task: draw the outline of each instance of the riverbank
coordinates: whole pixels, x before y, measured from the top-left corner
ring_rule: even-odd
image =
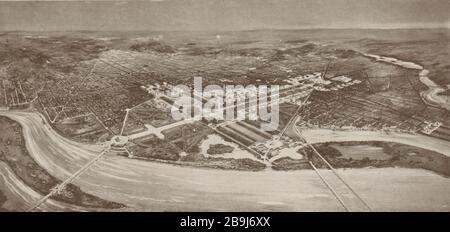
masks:
[[[349,130],[314,129],[305,129],[301,129],[302,136],[310,143],[341,142],[364,141],[378,141],[391,142],[413,146],[415,146],[432,151],[442,154],[446,156],[450,156],[450,143],[447,141],[429,136],[418,134],[409,134],[397,132],[381,131],[371,131]]]
[[[3,204],[7,201],[7,197],[5,195],[1,190],[0,188],[0,212],[6,212],[7,210],[3,208]]]
[[[417,147],[390,142],[370,141],[365,141],[353,142],[331,142],[314,144],[315,147],[334,168],[365,168],[369,167],[376,168],[398,167],[407,168],[413,168],[429,170],[447,178],[450,178],[450,157],[432,151]],[[303,150],[316,167],[326,168],[326,165],[309,149]]]
[[[418,75],[419,79],[428,89],[424,91],[420,92],[423,101],[428,105],[440,107],[447,110],[450,110],[450,97],[445,95],[441,95],[440,93],[445,92],[446,88],[440,86],[431,80],[428,76],[430,72],[421,65],[412,62],[400,60],[396,58],[376,55],[373,54],[361,53],[362,55],[373,59],[378,62],[382,62],[387,63],[408,69],[417,70],[419,71]]]
[[[73,183],[85,191],[106,200],[118,202],[128,206],[121,210],[134,211],[339,211],[343,210],[336,200],[313,170],[281,171],[266,170],[257,172],[229,171],[176,166],[157,162],[145,162],[114,155],[106,155]],[[450,180],[425,170],[398,168],[381,168],[365,169],[341,169],[337,170],[369,204],[376,211],[450,211]],[[37,113],[0,112],[4,115],[19,122],[23,128],[26,146],[34,160],[52,175],[60,179],[64,179],[98,154],[102,147],[76,143],[61,136],[44,124]],[[6,179],[8,186],[15,189],[20,182],[13,179]],[[323,175],[327,178],[332,178],[332,173],[322,169]]]
[[[53,187],[62,182],[51,175],[41,167],[31,158],[26,149],[21,126],[16,122],[5,117],[0,117],[0,131],[4,131],[0,135],[0,161],[9,166],[16,176],[28,186],[42,195],[45,195],[49,193]],[[104,200],[90,194],[85,193],[78,187],[72,184],[69,184],[62,193],[61,193],[51,198],[55,200],[75,205],[92,209],[94,208],[115,209],[124,207],[124,205]]]

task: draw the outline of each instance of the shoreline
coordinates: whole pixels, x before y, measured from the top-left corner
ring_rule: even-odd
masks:
[[[15,144],[14,137],[6,135],[7,140],[13,139],[12,143],[2,147],[2,152],[0,155],[0,162],[10,169],[13,175],[41,196],[48,194],[51,188],[62,182],[62,181],[49,174],[48,172],[36,163],[23,143],[24,137],[22,126],[16,121],[7,117],[0,116],[0,127],[13,127],[15,132],[20,134],[19,144]],[[93,210],[98,209],[112,209],[126,207],[124,206],[113,202],[109,202],[83,191],[77,186],[73,184],[68,184],[62,193],[50,198],[51,200],[84,208]]]
[[[418,136],[425,137],[421,135],[414,135],[402,133],[392,132],[369,131],[368,134],[369,139],[365,139],[365,137],[360,135],[356,135],[349,136],[349,134],[358,134],[358,132],[364,133],[367,131],[337,131],[326,129],[308,129],[303,131],[305,137],[310,141],[312,145],[319,145],[325,143],[342,143],[344,144],[349,142],[362,143],[374,143],[378,142],[383,143],[396,143],[401,145],[405,145],[438,153],[444,156],[450,157],[450,144],[448,147],[448,154],[443,154],[442,152],[435,150],[431,150],[426,147],[415,146],[410,143],[401,140],[409,138],[406,138],[395,140],[389,140],[391,136],[403,136],[407,137],[409,136],[413,137]],[[272,167],[260,168],[250,168],[246,169],[240,168],[228,168],[220,166],[215,166],[214,163],[197,163],[194,161],[176,161],[153,158],[135,157],[131,158],[123,155],[117,154],[117,156],[140,161],[157,163],[179,167],[210,170],[232,171],[245,172],[258,172],[270,170],[277,171],[287,171],[280,169],[273,169]],[[58,135],[65,139],[75,143],[79,143],[86,146],[96,146],[102,143],[89,144],[91,143],[85,143],[73,140],[61,134],[50,125],[50,129],[54,130]],[[216,158],[218,162],[222,159],[228,160],[241,160],[243,159],[223,158]],[[0,118],[5,117],[18,123],[16,120],[4,115],[0,114]],[[46,118],[39,112],[28,112],[38,114],[40,118]],[[284,158],[273,160],[275,161],[279,161]],[[302,160],[293,160],[303,163]],[[48,121],[44,123],[48,125]],[[314,133],[319,132],[319,135]],[[353,137],[353,139],[347,139]],[[431,138],[429,138],[435,140],[437,139]],[[28,148],[26,148],[26,149],[28,153]]]
[[[447,89],[437,84],[427,76],[431,72],[421,65],[413,62],[408,61],[404,61],[393,57],[389,57],[372,54],[364,53],[359,53],[366,57],[371,58],[375,60],[375,62],[382,62],[405,68],[419,71],[418,75],[420,82],[428,88],[428,89],[420,92],[421,100],[427,105],[434,107],[438,107],[442,108],[446,110],[450,110],[450,105],[448,100],[449,96],[440,95],[438,94],[446,91]]]
[[[349,141],[347,142],[328,142],[315,144],[316,149],[320,151],[322,150],[325,158],[337,169],[348,168],[356,169],[367,168],[376,168],[399,167],[413,169],[419,169],[431,171],[435,174],[439,175],[445,178],[450,178],[450,157],[444,155],[436,152],[413,146],[399,144],[394,142],[376,141]],[[363,145],[366,149],[379,149],[376,155],[369,155],[369,150],[361,150]],[[346,154],[345,150],[343,151],[340,149],[347,149],[347,152],[354,153],[365,153],[349,157]]]
[[[101,162],[74,182],[85,191],[108,200],[118,202],[130,206],[122,210],[155,211],[204,210],[215,209],[221,211],[243,209],[249,210],[298,211],[310,210],[335,211],[340,209],[333,197],[329,195],[326,189],[312,170],[282,171],[266,170],[257,172],[237,171],[230,170],[226,172],[222,170],[170,165],[158,162],[144,162],[115,155],[106,157]],[[399,184],[399,188],[413,188],[426,194],[426,198],[431,203],[423,206],[411,205],[403,200],[394,206],[379,202],[372,198],[373,203],[380,209],[386,210],[411,209],[418,207],[437,210],[437,204],[443,199],[431,199],[432,191],[448,191],[441,183],[450,181],[429,171],[414,169],[403,169],[385,168],[383,169],[339,169],[355,186],[363,195],[372,196],[376,191],[380,194],[386,194],[383,185],[375,187],[366,185],[366,180],[376,180],[380,174],[387,177],[386,181]],[[28,128],[27,143],[36,151],[33,155],[40,165],[55,176],[65,176],[66,170],[76,170],[79,164],[85,163],[93,154],[83,149],[75,152],[70,152],[77,143],[68,144],[66,140],[50,131],[40,128],[40,119],[23,114],[18,116],[18,120]],[[56,143],[68,150],[62,153],[47,152],[36,147],[36,142],[45,146],[52,146]],[[411,175],[430,180],[414,186],[411,181]],[[276,206],[268,206],[262,203],[270,199],[281,203]],[[35,139],[41,137],[53,135],[57,137],[53,141]],[[396,196],[388,194],[382,196],[391,199]],[[360,175],[366,176],[362,180]],[[206,193],[209,198],[204,198]]]
[[[305,160],[291,160],[296,164],[300,165],[304,168],[290,169],[285,169],[281,167],[272,168],[274,167],[258,168],[227,168],[213,163],[197,163],[194,161],[175,161],[152,158],[133,157],[132,158],[117,154],[117,156],[125,157],[127,159],[132,159],[147,162],[151,162],[174,166],[177,167],[182,167],[198,169],[213,170],[227,171],[250,172],[258,172],[270,170],[273,171],[280,171],[302,170],[304,169],[309,170],[310,168],[304,166]],[[332,138],[315,140],[318,135],[313,135],[315,131],[328,131],[325,129],[313,129],[309,130],[306,130],[306,136],[311,139],[313,145],[320,145],[324,143],[346,144],[350,142],[359,143],[365,143],[369,144],[376,143],[396,143],[396,144],[409,146],[414,149],[422,149],[438,153],[444,156],[450,156],[450,151],[447,155],[437,151],[432,151],[422,147],[414,146],[410,144],[397,141],[378,140],[377,138],[367,139],[349,139],[345,136],[338,136],[342,139],[336,139]],[[357,133],[358,132],[346,131],[338,131],[339,134]],[[381,133],[385,136],[389,136],[393,134],[398,134],[403,135],[400,133]],[[273,161],[280,163],[284,159],[282,158]],[[5,117],[17,122],[17,121],[6,116],[0,115],[0,117]],[[38,112],[32,112],[38,114],[42,119],[42,115]],[[220,163],[221,158],[216,158],[218,159],[213,161],[219,161]],[[404,167],[407,168],[418,169],[415,167]],[[81,143],[84,145],[94,145],[92,144]],[[234,160],[231,158],[229,159],[224,159],[227,161]],[[64,138],[70,140],[70,139],[64,136],[60,135]],[[438,176],[443,174],[436,172]],[[292,165],[289,163],[285,163],[285,165]],[[233,159],[239,162],[240,159]],[[335,131],[330,131],[332,135]],[[312,132],[312,136],[307,134]],[[387,165],[386,167],[396,167]],[[380,134],[380,132],[375,132],[373,133]],[[357,169],[361,167],[353,167]],[[55,129],[52,126],[51,129]],[[58,134],[58,131],[54,131]],[[71,141],[77,143],[77,141]],[[348,168],[353,168],[351,167],[345,167]],[[330,137],[335,137],[335,135]],[[325,136],[321,138],[327,137]]]

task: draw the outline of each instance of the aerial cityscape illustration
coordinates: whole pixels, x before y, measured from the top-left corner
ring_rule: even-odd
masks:
[[[230,28],[221,28],[216,20],[207,21],[209,14],[200,14],[206,29],[191,28],[187,20],[198,17],[176,16],[178,1],[103,1],[80,7],[86,11],[92,9],[83,23],[67,24],[71,16],[47,16],[62,8],[66,10],[82,2],[0,2],[0,211],[450,211],[450,33],[448,17],[437,27],[380,28],[376,27],[340,28],[281,28],[268,25],[264,28],[238,28],[239,22]],[[166,29],[137,27],[113,31],[111,24],[126,25],[122,20],[138,25],[146,7],[175,11],[173,17],[187,23],[177,28],[162,20],[157,23],[169,25]],[[174,118],[174,110],[187,110],[189,116],[214,101],[221,112],[214,117],[205,113],[194,119]],[[226,10],[228,5],[241,4],[237,1],[200,0],[201,4]],[[180,107],[176,95],[177,86],[186,86],[190,90],[177,96],[199,105]],[[269,15],[267,7],[255,6],[254,1],[242,1],[242,9],[252,8],[260,13]],[[31,19],[21,22],[13,13],[23,8]],[[271,119],[262,113],[263,95],[268,102]],[[119,12],[137,12],[131,18],[111,16]],[[450,9],[448,1],[437,1],[441,8]],[[264,129],[268,122],[276,122],[276,128]],[[242,108],[242,116],[256,113],[254,117],[235,117]],[[98,13],[108,5],[113,13]],[[280,1],[288,8],[297,1]],[[83,27],[90,20],[98,29]],[[239,90],[228,90],[234,86],[245,90],[237,97]],[[253,20],[265,19],[253,11]],[[288,22],[292,9],[281,18]],[[69,24],[67,31],[58,27]],[[230,14],[230,21],[239,16]],[[279,10],[270,14],[283,15]]]

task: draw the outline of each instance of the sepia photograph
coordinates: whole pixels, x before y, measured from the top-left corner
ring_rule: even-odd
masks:
[[[431,212],[450,212],[450,0],[102,0],[84,1],[64,0],[0,1],[0,212]],[[226,226],[267,228],[273,222],[266,217],[215,220],[187,215],[176,226],[209,229]]]

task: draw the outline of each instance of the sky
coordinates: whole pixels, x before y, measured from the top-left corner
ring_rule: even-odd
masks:
[[[5,31],[15,30],[26,31],[60,31],[83,30],[125,31],[142,30],[169,31],[190,30],[240,30],[273,29],[338,28],[403,28],[450,27],[450,0],[160,0],[96,1],[10,1],[0,0],[0,30]]]

